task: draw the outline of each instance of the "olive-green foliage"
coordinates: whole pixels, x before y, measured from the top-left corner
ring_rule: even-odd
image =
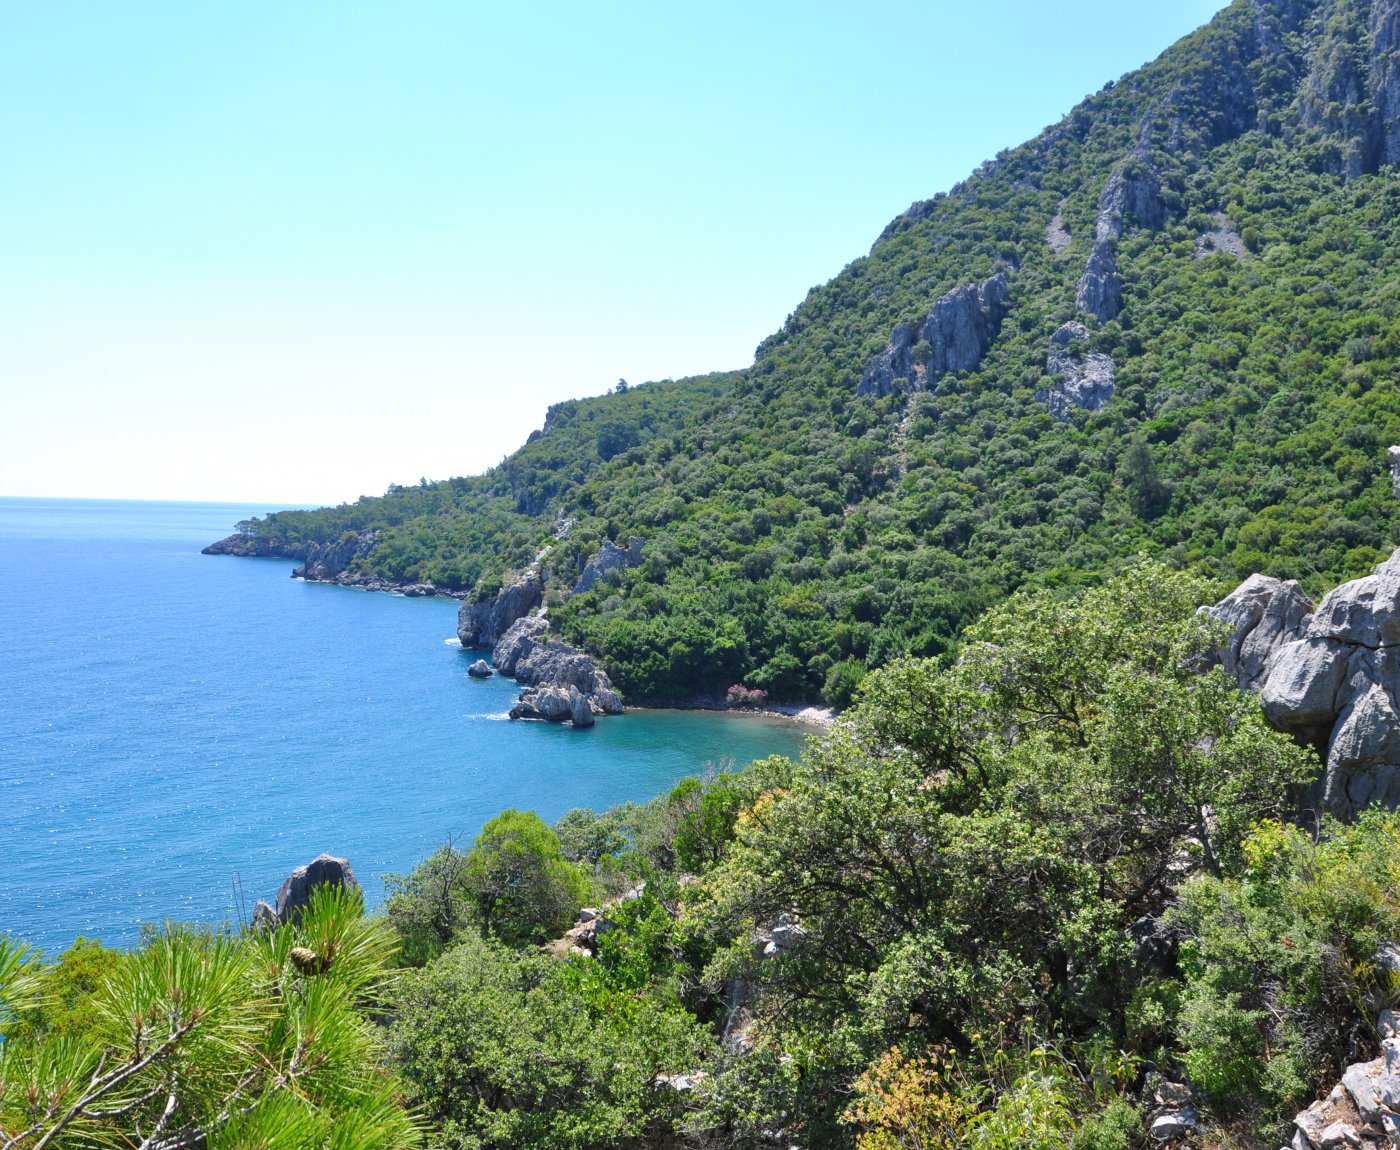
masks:
[[[552,595],[562,597],[602,538],[646,537],[644,561],[551,612],[566,637],[601,655],[619,688],[632,700],[717,696],[739,681],[784,699],[821,696],[844,705],[863,672],[903,656],[942,656],[966,624],[1018,586],[1097,582],[1139,550],[1226,584],[1257,570],[1302,580],[1311,592],[1363,573],[1398,537],[1383,451],[1400,437],[1400,231],[1400,171],[1390,168],[1347,181],[1329,173],[1343,125],[1305,131],[1293,104],[1320,28],[1315,13],[1295,28],[1241,0],[1152,64],[1089,98],[1059,125],[894,221],[869,253],[811,292],[743,372],[647,385],[551,408],[543,433],[483,477],[411,488],[317,513],[283,513],[254,525],[255,533],[293,540],[338,538],[345,529],[386,528],[364,568],[494,594],[506,569],[521,566],[569,520],[568,536],[551,544]],[[1045,402],[1048,337],[1074,313],[1075,286],[1093,241],[1099,194],[1117,166],[1156,169],[1169,219],[1154,231],[1130,217],[1117,253],[1126,288],[1124,312],[1105,324],[1088,317],[1091,347],[1117,361],[1117,394],[1103,409],[1053,421]],[[863,370],[899,322],[920,320],[945,291],[986,277],[1001,260],[1010,270],[1011,308],[983,365],[880,400],[855,395]],[[1248,245],[1245,258],[1201,249],[1197,239],[1221,225],[1227,217]],[[1074,241],[1062,255],[1047,246],[1045,228],[1060,208]]]
[[[1272,822],[1262,824],[1244,845],[1245,865],[1227,879],[1202,876],[1185,885],[1177,918],[1189,933],[1182,950],[1183,989],[1179,1025],[1183,1059],[1194,1081],[1221,1112],[1249,1117],[1268,1135],[1280,1138],[1285,1119],[1321,1085],[1336,1080],[1358,1037],[1365,1045],[1376,1043],[1370,1015],[1394,990],[1372,961],[1379,943],[1400,937],[1400,862],[1400,815],[1371,811],[1350,828],[1325,823],[1318,839],[1301,830]]]
[[[448,1147],[575,1148],[631,1147],[674,1128],[685,1115],[685,1098],[657,1076],[696,1070],[712,1052],[712,1040],[664,987],[645,994],[650,965],[634,954],[607,964],[587,961],[569,965],[536,952],[513,952],[490,940],[468,937],[404,984],[404,1005],[394,1029],[394,1055],[416,1097],[440,1131],[440,1144]]]
[[[79,936],[70,948],[61,955],[57,964],[36,966],[33,972],[38,981],[31,1005],[17,1016],[6,1020],[0,1018],[0,1041],[33,1042],[50,1036],[78,1038],[92,1030],[99,1020],[95,1004],[95,992],[127,957],[123,952],[105,947],[99,941]]]
[[[470,851],[461,852],[449,841],[408,875],[386,875],[386,914],[402,939],[405,962],[417,966],[443,951],[468,924],[509,943],[542,942],[557,936],[575,920],[575,912],[590,899],[594,889],[585,870],[565,856],[559,836],[533,812],[506,810],[485,824]]]
[[[466,925],[475,921],[475,893],[469,881],[466,864],[467,855],[448,841],[407,874],[384,874],[386,896],[384,912],[400,938],[400,958],[407,965],[420,966],[444,950]]]
[[[396,1148],[419,1144],[420,1130],[397,1101],[395,1081],[383,1069],[370,1010],[382,1009],[393,938],[380,922],[364,918],[358,896],[325,886],[315,891],[299,924],[233,938],[172,927],[116,961],[87,947],[70,956],[75,969],[80,957],[85,973],[35,970],[15,945],[0,939],[0,1019],[27,1023],[0,1045],[0,1134],[14,1150],[67,1146],[116,1145],[241,1147],[273,1144],[295,1148]],[[45,1001],[46,989],[62,993]]]
[[[1287,792],[1316,762],[1263,725],[1255,703],[1216,671],[1193,670],[1211,637],[1194,611],[1199,585],[1158,565],[1143,563],[1101,587],[1061,600],[1042,592],[1017,597],[975,626],[956,668],[905,661],[868,677],[855,710],[736,819],[737,840],[706,878],[712,928],[735,939],[709,972],[713,985],[742,974],[780,1005],[772,1033],[796,1060],[814,1055],[803,1034],[839,1035],[857,1061],[896,1044],[959,1043],[1011,1016],[1120,1038],[1139,973],[1130,961],[1126,927],[1168,905],[1183,857],[1212,874],[1239,860],[1242,832],[1251,820],[1283,811]],[[748,934],[783,913],[796,914],[806,934],[790,952],[755,965]],[[837,1106],[853,1068],[817,1051],[806,1075],[809,1105]]]

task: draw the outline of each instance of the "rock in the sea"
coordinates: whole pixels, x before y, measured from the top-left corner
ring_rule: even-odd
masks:
[[[1051,387],[1037,393],[1037,399],[1047,403],[1053,418],[1061,421],[1069,419],[1072,408],[1099,410],[1113,397],[1115,384],[1115,363],[1111,357],[1088,349],[1089,331],[1082,323],[1071,321],[1061,326],[1051,337],[1046,367],[1047,374],[1058,379]]]
[[[486,679],[492,677],[493,673],[491,666],[483,659],[478,659],[469,666],[467,673],[471,677],[479,679]]]
[[[275,912],[278,923],[295,922],[308,905],[312,890],[323,885],[337,885],[347,890],[358,890],[359,886],[347,859],[323,853],[310,863],[297,867],[283,884],[278,893]]]
[[[577,728],[585,728],[595,725],[595,717],[588,698],[576,689],[571,689],[570,696],[570,713],[572,724]]]
[[[537,563],[508,581],[493,598],[477,601],[464,601],[458,611],[458,638],[465,649],[491,649],[514,623],[526,616],[542,603],[544,585],[539,568]]]
[[[497,644],[493,654],[493,663],[502,674],[514,676],[524,689],[510,713],[512,718],[569,721],[580,727],[592,726],[596,714],[622,714],[625,708],[606,674],[594,658],[565,643],[548,638],[548,621],[540,616],[532,616],[516,622]]]
[[[573,589],[572,594],[579,594],[592,590],[602,575],[614,570],[635,568],[642,563],[645,540],[640,537],[630,537],[626,548],[621,548],[609,540],[604,540],[598,551],[585,565]]]
[[[856,391],[858,395],[883,396],[902,390],[923,390],[948,373],[977,369],[998,333],[1009,307],[1010,285],[1005,270],[1000,270],[984,282],[957,287],[940,298],[918,328],[904,322],[894,328],[889,346],[869,364]],[[927,344],[927,355],[919,350],[921,342]]]

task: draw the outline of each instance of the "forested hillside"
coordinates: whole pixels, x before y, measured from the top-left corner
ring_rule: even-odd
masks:
[[[1397,539],[1386,447],[1400,438],[1400,234],[1400,104],[1394,0],[1241,0],[1144,69],[1105,87],[1051,129],[894,220],[868,254],[810,293],[745,370],[556,405],[528,444],[486,475],[402,489],[336,509],[272,515],[245,528],[259,543],[289,552],[376,528],[351,571],[492,597],[505,575],[545,549],[552,622],[568,639],[600,656],[627,698],[680,698],[744,682],[778,697],[847,702],[864,673],[901,655],[940,656],[972,618],[1019,586],[1093,583],[1140,551],[1223,584],[1256,571],[1300,579],[1311,592],[1366,571]],[[569,598],[579,572],[602,539],[645,538],[645,561]]]

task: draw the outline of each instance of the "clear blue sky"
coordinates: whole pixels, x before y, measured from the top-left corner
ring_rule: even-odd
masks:
[[[1004,0],[990,3],[808,2],[493,5],[432,0],[191,3],[187,0],[0,0],[0,494],[339,503],[399,483],[481,471],[518,446],[552,402],[641,381],[741,366],[809,290],[866,251],[887,220],[1060,118],[1083,96],[1145,62],[1212,16],[1224,0]]]

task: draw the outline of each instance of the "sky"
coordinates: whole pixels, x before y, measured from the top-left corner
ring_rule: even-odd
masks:
[[[350,501],[393,484],[482,472],[519,446],[553,403],[633,383],[742,367],[812,287],[867,251],[886,223],[913,202],[946,190],[1000,150],[1028,140],[1090,93],[1144,63],[1223,8],[1223,0],[995,0],[983,3],[793,0],[513,5],[465,0],[243,0],[235,5],[146,0],[0,0],[0,495],[241,501],[296,506]]]

